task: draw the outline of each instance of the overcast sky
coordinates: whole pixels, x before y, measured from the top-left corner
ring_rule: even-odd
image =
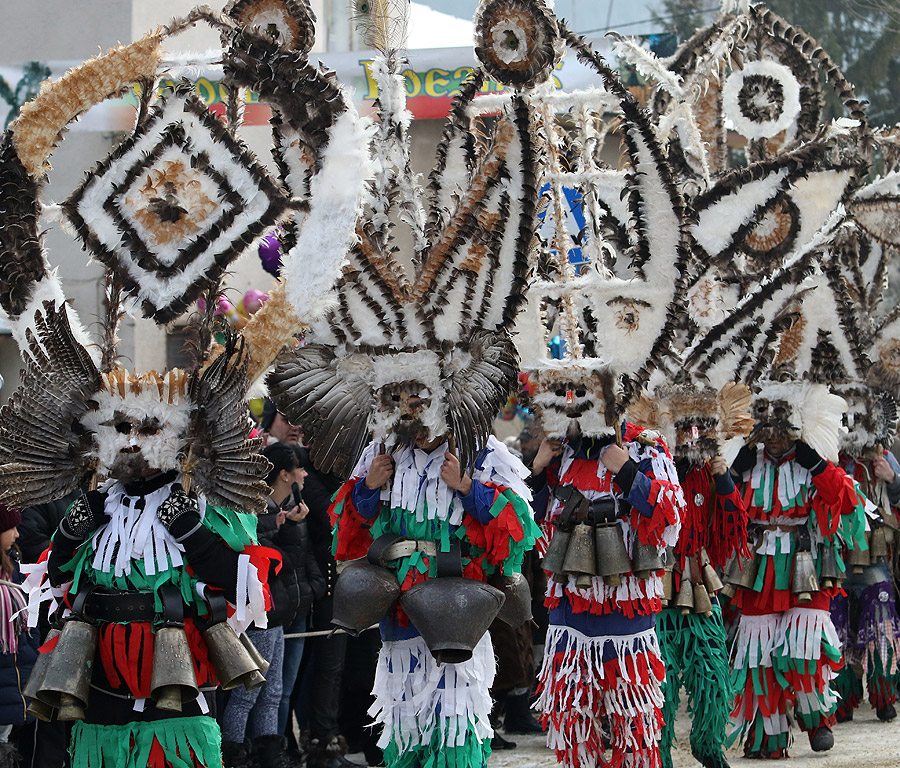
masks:
[[[554,10],[557,16],[566,20],[569,28],[576,32],[594,35],[602,35],[609,28],[629,34],[636,34],[657,31],[656,26],[648,21],[652,15],[650,9],[658,0],[556,0]],[[479,0],[414,0],[441,12],[465,19],[473,19]],[[710,0],[709,6],[717,6],[717,0]]]

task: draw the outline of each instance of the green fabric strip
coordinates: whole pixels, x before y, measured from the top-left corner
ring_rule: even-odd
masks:
[[[491,752],[490,740],[480,741],[470,725],[464,743],[460,746],[448,747],[441,744],[441,735],[436,728],[431,744],[414,746],[400,753],[397,743],[392,739],[384,750],[384,757],[387,768],[485,768]]]
[[[193,768],[198,765],[208,768],[219,768],[221,764],[221,731],[212,717],[195,716],[174,718],[148,722],[136,722],[120,726],[90,724],[78,722],[73,725],[69,750],[72,768],[148,768],[154,740],[159,743],[171,768]]]

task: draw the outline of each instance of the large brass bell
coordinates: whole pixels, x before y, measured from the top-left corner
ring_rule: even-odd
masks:
[[[192,658],[191,650],[183,626],[164,625],[155,633],[150,695],[158,709],[180,712],[184,704],[194,701],[199,694]]]
[[[98,633],[97,627],[79,619],[71,618],[65,622],[57,643],[51,653],[44,677],[37,692],[37,698],[43,703],[59,710],[59,720],[84,720],[88,700]]]
[[[488,584],[463,577],[439,577],[418,583],[402,594],[400,604],[424,640],[435,659],[440,663],[460,663],[471,659],[475,647],[487,631],[500,609],[504,600],[504,594]]]
[[[687,615],[694,609],[694,603],[693,586],[687,573],[682,573],[681,583],[675,604],[680,611],[682,615]]]
[[[884,527],[879,526],[873,529],[871,533],[870,550],[873,563],[878,557],[888,557],[888,546]]]
[[[609,586],[619,586],[621,582],[621,574],[630,572],[632,568],[623,537],[621,529],[616,523],[605,525],[597,525],[595,531],[597,566],[597,573],[604,578],[605,583]]]
[[[647,578],[655,572],[663,568],[663,559],[660,557],[658,547],[654,545],[648,545],[640,542],[635,534],[631,557],[632,570],[636,575],[642,578]]]
[[[335,585],[334,591],[332,624],[355,636],[377,623],[393,608],[400,596],[400,587],[395,573],[381,565],[364,560],[359,560],[350,563],[342,570]]]
[[[261,665],[254,654],[259,655],[254,646],[252,653],[246,644],[252,647],[252,642],[247,637],[247,644],[244,643],[244,636],[239,640],[234,631],[226,622],[220,621],[210,625],[201,632],[208,648],[209,656],[223,690],[231,690],[243,684],[249,691],[266,683],[261,673]]]
[[[799,602],[806,603],[812,601],[812,593],[819,591],[819,585],[816,575],[815,566],[811,551],[799,551],[794,554],[791,590],[796,596]]]
[[[697,583],[692,585],[693,593],[693,612],[707,616],[711,614],[713,610],[712,603],[706,588],[703,584]]]
[[[547,551],[542,561],[542,568],[550,573],[554,575],[554,579],[558,581],[565,581],[563,566],[571,537],[571,532],[560,527],[556,527],[547,549]]]
[[[576,575],[575,587],[579,589],[587,589],[591,587],[592,579],[597,573],[597,558],[595,554],[595,543],[591,528],[588,524],[583,523],[576,525],[572,534],[563,564],[563,572]]]
[[[842,575],[838,566],[836,553],[833,546],[824,545],[821,549],[819,555],[820,578],[822,583],[823,588],[829,588],[835,586],[841,579]]]

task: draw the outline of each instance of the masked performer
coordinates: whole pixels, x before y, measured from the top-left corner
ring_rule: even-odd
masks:
[[[556,93],[539,107],[547,142],[541,178],[549,196],[538,256],[538,277],[529,286],[529,308],[522,317],[516,338],[533,393],[532,403],[548,436],[534,462],[532,484],[552,490],[546,509],[536,510],[549,543],[543,564],[552,577],[546,598],[550,619],[537,703],[551,748],[568,768],[602,766],[659,766],[664,665],[653,624],[661,607],[664,548],[676,545],[683,500],[675,468],[663,438],[621,418],[672,340],[674,317],[681,298],[685,260],[680,197],[647,118],[605,62],[580,39],[566,32],[563,37],[583,62],[597,73],[603,88],[576,94]],[[622,147],[628,162],[624,169],[605,167],[598,158],[609,127],[603,115],[614,112],[622,128]],[[569,232],[570,190],[574,187],[587,223],[577,232]],[[565,351],[561,359],[551,359],[550,338],[558,331]]]
[[[842,585],[845,594],[838,594],[832,599],[831,614],[844,648],[845,664],[836,677],[834,685],[840,699],[836,715],[838,722],[850,721],[862,695],[862,685],[854,670],[855,663],[861,665],[869,699],[879,720],[890,721],[895,719],[900,656],[900,622],[895,603],[895,592],[891,573],[892,553],[898,527],[897,507],[900,502],[900,466],[893,454],[881,446],[889,444],[896,432],[897,420],[896,404],[890,394],[872,389],[861,382],[841,389],[848,404],[849,431],[843,436],[840,465],[858,484],[865,494],[877,507],[877,519],[870,520],[871,529],[867,534],[868,547],[841,552],[847,563],[847,576]]]
[[[691,721],[690,745],[693,756],[708,768],[727,767],[723,749],[733,697],[725,629],[716,593],[722,586],[715,569],[721,569],[733,555],[747,555],[747,520],[744,505],[728,470],[728,461],[719,453],[748,435],[752,426],[749,387],[725,380],[718,392],[711,389],[693,371],[711,373],[706,360],[698,360],[694,369],[681,366],[679,374],[665,377],[675,383],[663,382],[652,388],[652,397],[643,397],[628,410],[632,418],[660,430],[674,449],[676,467],[685,498],[682,526],[665,581],[665,606],[657,620],[656,629],[666,666],[664,718],[665,722],[661,743],[662,764],[671,768],[675,718],[679,704],[679,690],[683,686],[688,690]],[[720,369],[715,380],[720,381],[724,372]]]
[[[357,632],[380,620],[384,643],[379,658],[371,713],[384,727],[379,745],[389,766],[479,768],[490,754],[490,689],[495,661],[486,629],[499,608],[499,592],[484,581],[509,589],[512,578],[521,587],[521,558],[539,533],[531,517],[524,468],[490,433],[490,423],[516,381],[517,359],[508,331],[519,307],[535,224],[536,158],[531,110],[519,90],[547,77],[558,53],[556,23],[540,1],[485,3],[479,11],[477,52],[483,64],[461,87],[440,143],[427,201],[409,167],[409,150],[398,27],[381,4],[367,4],[363,32],[382,52],[372,67],[379,86],[380,121],[371,150],[382,173],[376,179],[344,279],[338,285],[335,309],[313,327],[306,345],[270,375],[269,390],[278,408],[311,439],[311,457],[320,471],[341,471],[351,478],[334,496],[335,554],[339,562],[368,556],[368,564],[352,563],[342,571],[335,592],[335,623]],[[473,99],[487,74],[511,87],[498,120],[483,138],[468,116],[477,106]],[[411,278],[394,254],[392,215],[412,227],[416,270]],[[525,617],[512,596],[504,604],[518,623]]]
[[[213,345],[213,318],[222,276],[229,264],[289,207],[316,216],[316,179],[293,200],[234,137],[236,102],[229,105],[229,127],[223,126],[196,97],[179,88],[153,102],[164,37],[204,18],[222,31],[228,42],[232,92],[254,78],[253,67],[265,57],[269,77],[287,77],[293,88],[279,91],[305,103],[304,112],[277,102],[292,117],[281,130],[306,130],[311,103],[323,107],[308,153],[325,168],[339,154],[358,176],[368,167],[357,119],[328,74],[306,65],[305,54],[201,9],[184,20],[89,62],[44,87],[13,123],[0,144],[0,188],[6,200],[0,223],[0,303],[10,318],[25,359],[22,385],[0,413],[2,490],[6,499],[21,505],[47,502],[84,487],[53,534],[51,548],[28,576],[30,622],[36,621],[41,602],[49,601],[56,624],[26,689],[35,716],[74,720],[70,752],[75,767],[221,766],[220,734],[205,697],[216,686],[261,686],[263,660],[236,635],[253,622],[265,627],[269,570],[279,566],[272,552],[255,545],[255,513],[265,503],[267,463],[247,437],[246,395],[249,379],[260,375],[301,322],[293,307],[316,303],[315,289],[287,300],[279,289],[243,338],[226,329]],[[42,255],[37,194],[49,156],[67,124],[92,105],[137,83],[144,85],[136,129],[62,205],[65,216],[92,255],[106,266],[103,336],[94,344],[64,298],[62,286]],[[198,319],[194,361],[188,371],[130,373],[116,365],[118,322],[128,303],[161,326],[182,315],[198,296],[206,299],[207,311]],[[317,274],[323,284],[338,274],[365,177],[343,189],[349,215],[328,204],[334,245],[317,252]],[[304,270],[293,250],[284,255],[284,271]],[[340,150],[328,154],[336,124],[344,127]],[[312,20],[300,13],[293,26],[311,32]],[[251,360],[248,340],[267,338]],[[245,2],[240,22],[250,24],[256,16]],[[312,93],[293,92],[304,75]],[[270,333],[273,321],[289,330]]]

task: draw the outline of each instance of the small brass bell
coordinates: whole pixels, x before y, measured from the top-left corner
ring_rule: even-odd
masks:
[[[715,569],[710,562],[707,561],[702,567],[702,576],[706,591],[710,594],[714,594],[721,590],[724,586],[721,581]]]
[[[688,615],[694,608],[693,586],[688,575],[683,573],[679,590],[675,605],[679,608],[682,615]]]
[[[597,574],[594,537],[590,526],[582,522],[576,526],[572,534],[566,554],[563,566],[564,572],[576,575],[576,587],[580,589],[590,588],[593,576]]]
[[[884,528],[880,526],[871,531],[871,540],[870,544],[871,556],[873,562],[880,557],[887,557],[888,553],[888,547]]]
[[[26,713],[37,719],[45,722],[49,722],[52,720],[54,709],[37,698],[29,700],[27,707],[26,708]]]
[[[841,579],[842,575],[838,566],[836,554],[835,550],[833,546],[824,545],[820,551],[819,557],[820,577],[823,588],[829,588],[835,586]]]
[[[605,583],[609,586],[619,586],[621,582],[621,574],[628,573],[632,568],[623,537],[621,528],[614,523],[607,525],[598,525],[595,529],[596,552],[597,558],[597,574],[603,576]]]
[[[79,619],[71,618],[65,622],[55,647],[51,653],[44,676],[36,693],[38,699],[45,704],[60,710],[59,720],[77,720],[84,719],[84,710],[87,706],[98,633],[97,627]]]
[[[239,640],[234,631],[226,622],[222,621],[211,624],[203,630],[202,635],[207,644],[210,659],[223,690],[230,690],[242,685],[249,689],[264,684],[265,680],[260,673],[260,665],[254,654],[259,655],[254,646],[251,652],[247,645],[253,646],[249,638],[244,642],[244,636]]]
[[[849,563],[855,574],[862,574],[864,569],[872,564],[870,547],[864,550],[854,546],[849,552]],[[869,537],[867,533],[867,541]]]
[[[84,720],[86,716],[85,707],[79,699],[69,694],[61,694],[59,699],[58,718],[61,721],[75,721]]]
[[[647,578],[657,571],[663,568],[663,561],[656,546],[643,544],[635,537],[632,550],[632,569],[635,574],[642,578]]]
[[[564,574],[563,565],[571,536],[571,532],[557,527],[554,532],[545,555],[542,562],[542,568],[547,571],[553,574]]]
[[[816,575],[815,566],[811,552],[807,551],[799,551],[794,554],[791,590],[796,596],[799,602],[806,603],[812,601],[812,593],[819,591],[819,585]]]
[[[260,672],[264,675],[270,666],[270,664],[260,653],[248,635],[245,633],[239,636],[239,640],[250,656]]]
[[[703,584],[697,583],[692,585],[693,593],[693,611],[698,614],[707,616],[712,614],[713,608],[709,595],[706,588]]]
[[[664,571],[662,579],[663,587],[663,595],[661,599],[663,607],[667,607],[674,598],[674,581],[672,569],[667,567]]]
[[[193,702],[199,694],[190,647],[183,626],[163,626],[155,633],[150,695],[159,709],[181,712],[183,704]]]

